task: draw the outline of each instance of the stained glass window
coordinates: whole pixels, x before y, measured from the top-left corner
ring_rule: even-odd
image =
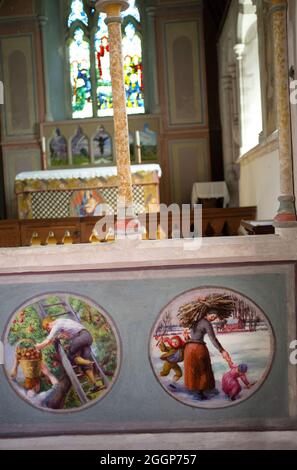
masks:
[[[106,17],[105,13],[98,16],[98,29],[95,38],[96,80],[97,78],[96,87],[96,91],[98,111],[98,116],[105,116],[112,115],[112,91],[110,69],[110,56],[109,51],[108,28],[104,21]]]
[[[109,116],[113,114],[112,91],[111,83],[108,29],[105,21],[106,15],[102,13],[98,14],[89,0],[71,0],[68,21],[68,30],[70,73],[72,96],[72,118],[84,118],[100,116]],[[123,44],[125,87],[126,91],[127,109],[128,114],[145,113],[143,87],[142,48],[140,14],[135,0],[130,0],[130,7],[122,13],[123,19]]]
[[[122,14],[123,17],[131,16],[137,20],[139,23],[140,21],[140,16],[139,11],[136,5],[136,1],[134,0],[129,0],[130,6],[127,10],[125,10]]]
[[[124,71],[125,80],[126,98],[128,113],[139,113],[144,112],[143,85],[142,53],[141,40],[133,23],[128,23],[125,29],[125,34],[123,38]]]
[[[81,29],[75,29],[74,36],[69,48],[70,70],[72,93],[72,109],[74,118],[81,118],[92,117],[93,113],[92,106],[91,90],[90,67],[90,45],[84,38],[84,31]]]
[[[88,17],[84,10],[83,0],[73,0],[71,6],[71,12],[68,19],[68,27],[69,27],[76,21],[80,21],[84,23],[86,25],[88,25]]]

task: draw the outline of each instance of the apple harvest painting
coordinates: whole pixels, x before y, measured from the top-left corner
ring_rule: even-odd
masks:
[[[5,371],[14,390],[24,399],[32,405],[44,410],[61,411],[79,410],[99,400],[108,393],[116,379],[120,364],[120,348],[118,335],[111,321],[102,308],[85,299],[75,295],[62,293],[54,293],[39,297],[26,304],[14,314],[8,326],[5,338]]]
[[[173,397],[184,404],[199,408],[221,408],[237,404],[247,399],[257,391],[268,376],[274,356],[274,337],[272,329],[264,313],[250,300],[237,292],[221,288],[198,288],[182,294],[171,301],[161,312],[153,328],[150,340],[150,359],[153,370],[162,387]]]

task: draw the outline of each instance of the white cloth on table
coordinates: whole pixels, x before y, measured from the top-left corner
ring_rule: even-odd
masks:
[[[227,207],[230,201],[230,197],[227,185],[225,181],[219,182],[212,182],[194,183],[192,190],[192,206],[198,203],[198,199],[224,198],[223,208]]]
[[[69,169],[53,170],[48,170],[28,172],[24,172],[17,175],[16,178],[17,181],[31,180],[70,179],[89,179],[99,177],[109,177],[117,175],[117,166],[110,166],[108,167],[101,167]],[[137,165],[131,165],[131,170],[132,174],[144,171],[145,172],[158,172],[158,176],[161,177],[162,173],[160,165],[156,164],[141,164]]]

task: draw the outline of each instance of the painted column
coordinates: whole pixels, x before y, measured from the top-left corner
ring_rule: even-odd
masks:
[[[153,114],[160,114],[161,111],[159,97],[157,73],[156,40],[155,17],[156,11],[156,7],[147,7],[145,11],[146,12],[147,32],[146,42],[147,44],[147,53],[148,59],[150,66],[146,68],[151,72],[150,76],[148,80],[145,84],[146,88],[149,92],[150,96],[150,107],[149,112]]]
[[[132,181],[130,165],[130,158],[129,135],[126,107],[126,98],[124,82],[124,76],[121,27],[122,19],[120,13],[129,7],[129,2],[125,0],[98,0],[96,4],[97,11],[106,12],[107,16],[105,21],[108,26],[109,36],[110,58],[110,64],[113,98],[115,143],[118,175],[119,193],[119,203],[129,210],[127,216],[132,209],[133,200],[132,191]]]
[[[272,22],[274,41],[274,64],[275,86],[279,140],[280,185],[281,194],[279,198],[280,203],[280,207],[275,218],[276,225],[281,225],[296,221],[296,215],[294,203],[293,170],[293,163],[291,133],[290,106],[289,99],[288,57],[287,32],[287,0],[270,0],[270,13],[272,18]]]
[[[44,79],[45,85],[45,93],[46,109],[45,120],[48,121],[53,121],[53,117],[52,117],[50,104],[49,87],[49,72],[47,64],[47,57],[46,38],[45,29],[48,22],[48,18],[45,16],[38,16],[38,20],[41,28],[42,36],[43,58]]]

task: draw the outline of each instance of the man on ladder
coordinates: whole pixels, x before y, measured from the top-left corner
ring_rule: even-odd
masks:
[[[91,346],[93,342],[93,338],[87,329],[83,325],[76,321],[67,318],[63,318],[55,320],[50,317],[46,317],[42,322],[42,327],[49,333],[46,339],[42,343],[36,344],[36,349],[41,350],[53,343],[59,338],[63,338],[69,340],[69,344],[68,357],[71,363],[80,367],[92,385],[90,392],[94,393],[100,390],[100,388],[97,384],[94,375],[92,356]]]

